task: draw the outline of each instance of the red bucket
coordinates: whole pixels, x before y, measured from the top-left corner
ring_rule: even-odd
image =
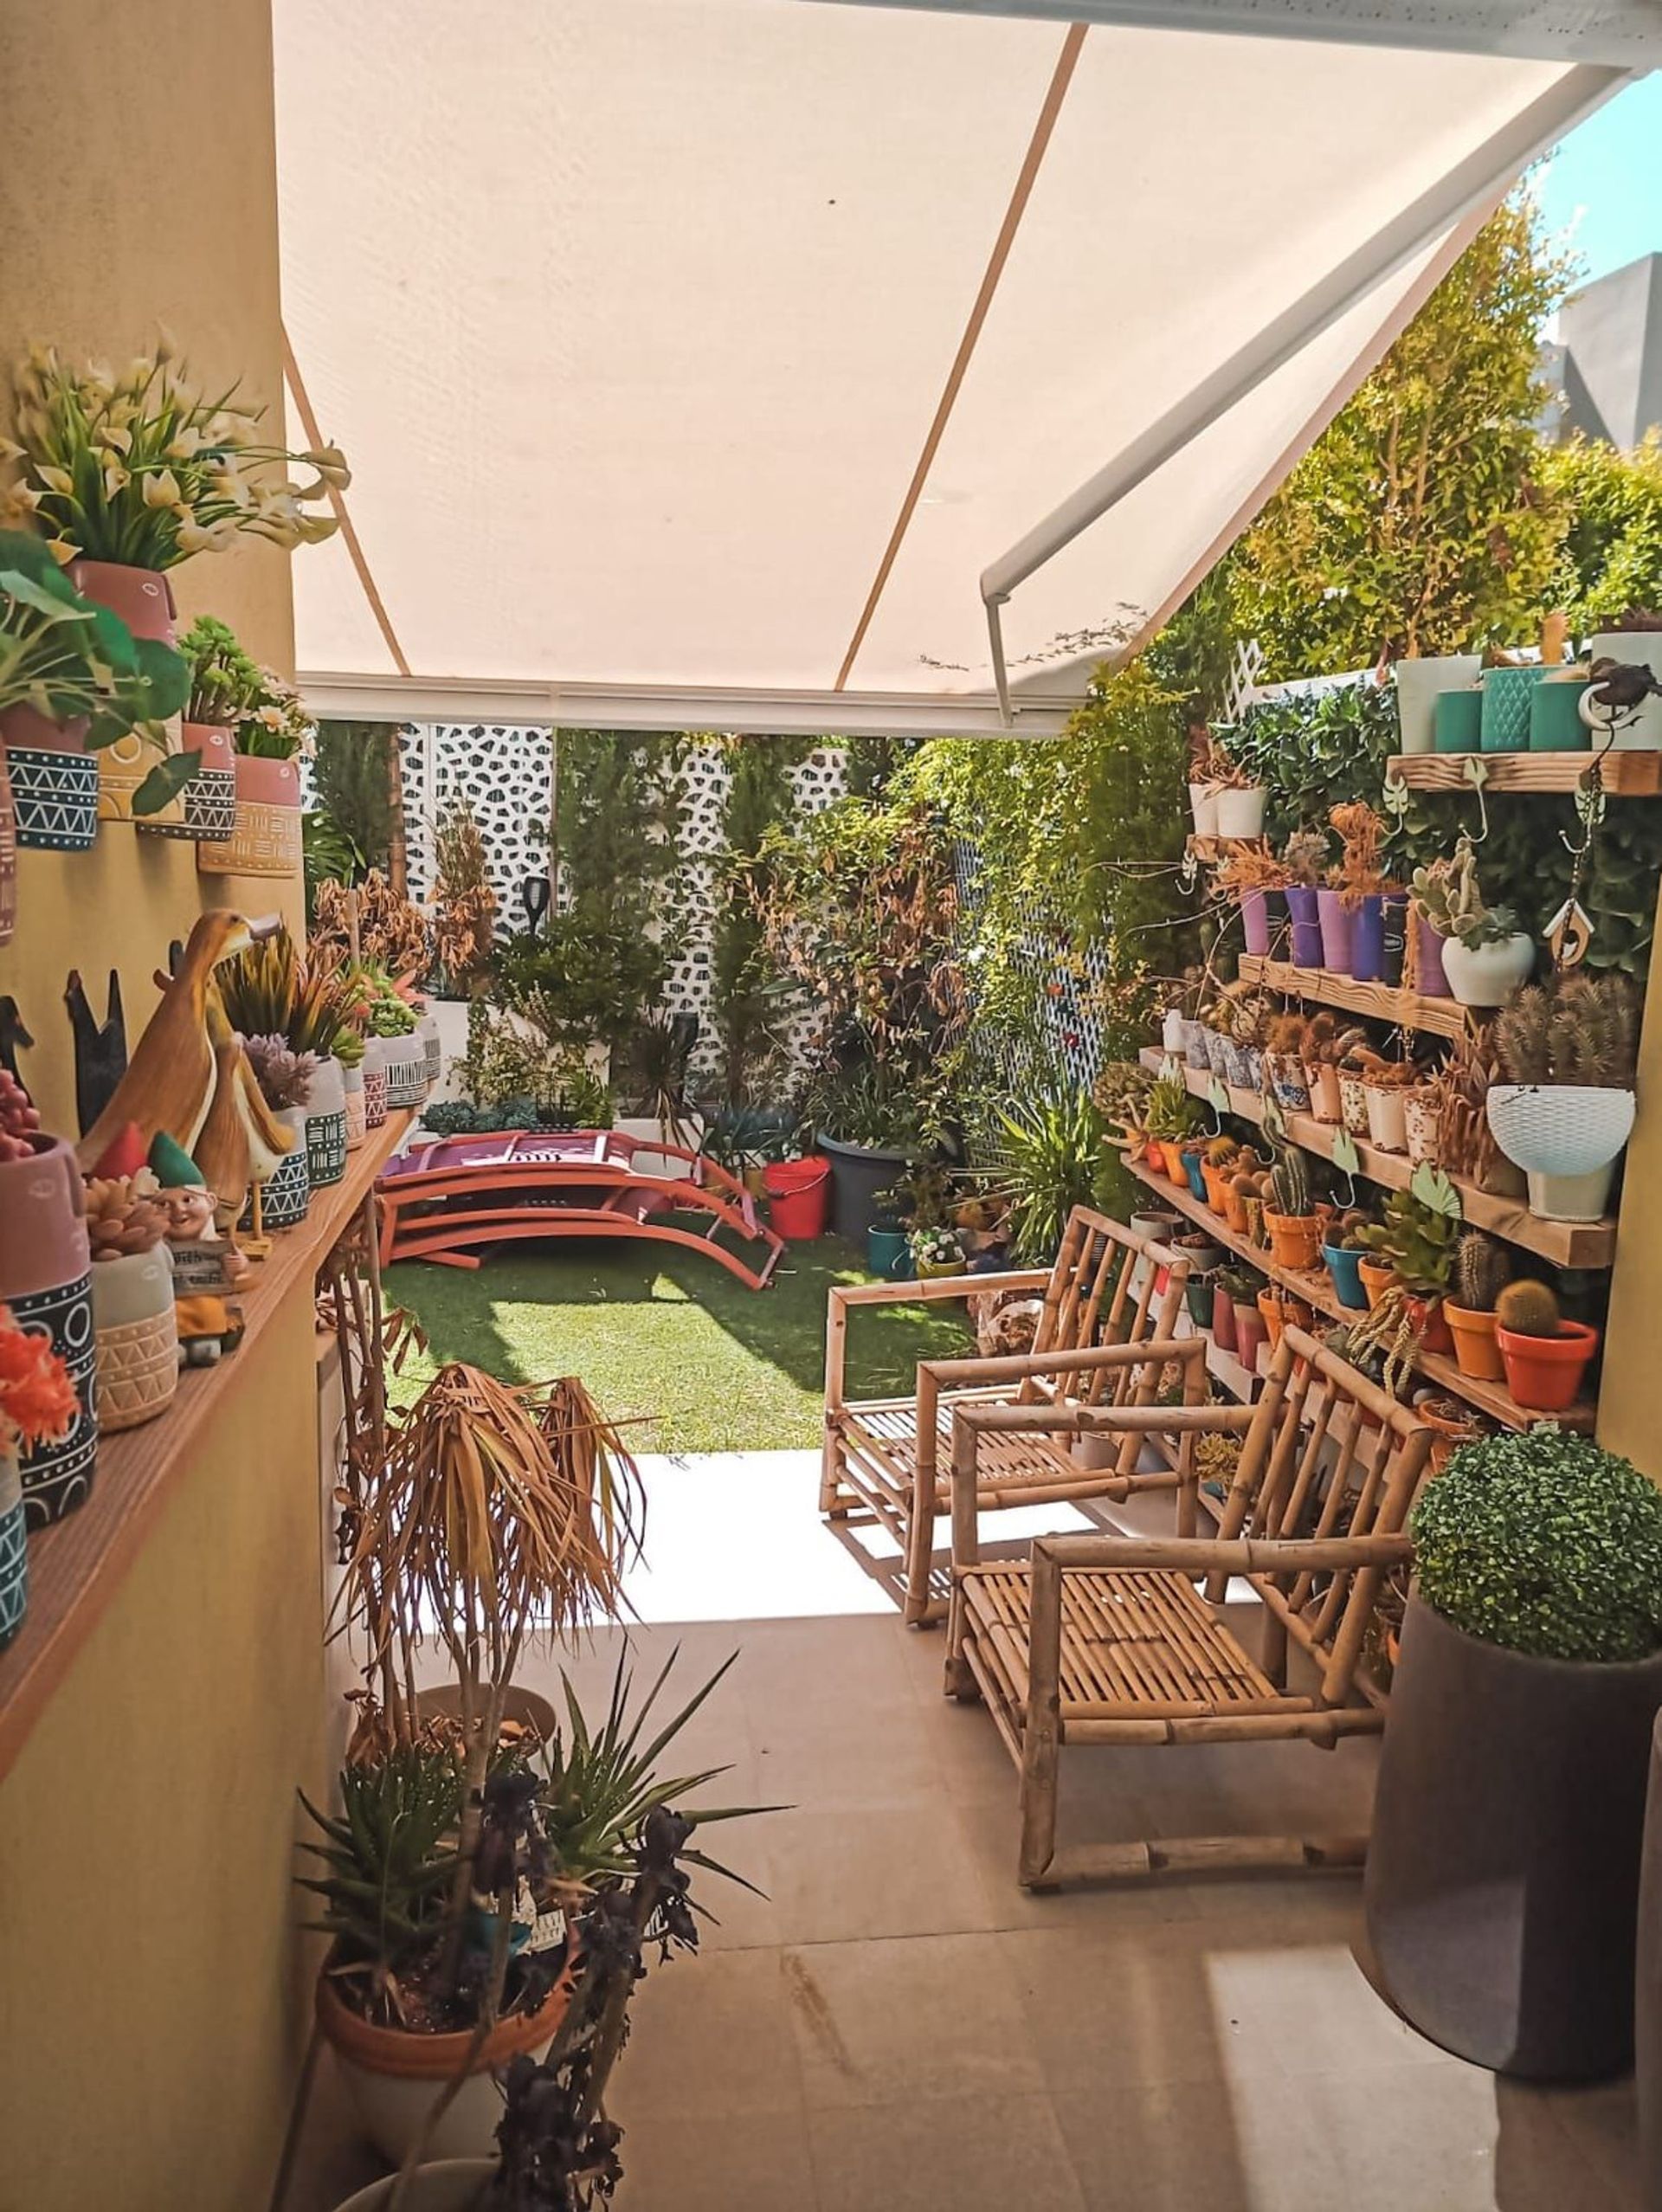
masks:
[[[770,1200],[771,1224],[781,1236],[789,1241],[812,1241],[825,1234],[829,1199],[830,1161],[819,1155],[808,1155],[798,1159],[766,1164],[763,1171],[763,1185]]]

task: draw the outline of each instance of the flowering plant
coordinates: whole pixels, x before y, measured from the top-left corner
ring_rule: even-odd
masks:
[[[0,1451],[16,1452],[21,1445],[61,1440],[68,1433],[77,1412],[77,1397],[64,1360],[53,1350],[48,1338],[18,1327],[8,1306],[0,1306]]]
[[[296,690],[269,670],[259,670],[259,689],[235,726],[236,750],[242,756],[286,759],[312,750],[316,729]]]
[[[34,346],[15,377],[16,438],[0,442],[0,455],[22,465],[5,497],[4,519],[42,526],[58,559],[89,558],[161,571],[201,551],[223,551],[244,532],[288,547],[327,538],[338,526],[333,516],[306,511],[351,480],[343,455],[332,446],[300,454],[261,440],[261,412],[233,407],[236,384],[211,397],[193,387],[164,336],[151,352],[134,358],[119,377],[100,364],[75,372],[64,365],[55,349]],[[303,463],[315,473],[311,483],[292,483],[285,473],[289,463]]]
[[[939,1267],[962,1263],[964,1254],[957,1237],[949,1227],[935,1226],[913,1229],[910,1239],[911,1254],[914,1265]]]

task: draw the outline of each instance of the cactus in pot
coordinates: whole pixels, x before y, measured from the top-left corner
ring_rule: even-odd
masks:
[[[1497,1334],[1508,1389],[1519,1405],[1536,1411],[1562,1411],[1573,1404],[1579,1393],[1583,1376],[1599,1345],[1599,1331],[1588,1325],[1562,1317],[1557,1299],[1549,1286],[1530,1278],[1509,1284],[1499,1294],[1496,1310]]]
[[[1545,1284],[1535,1279],[1524,1279],[1508,1284],[1498,1293],[1495,1309],[1498,1324],[1513,1334],[1543,1338],[1556,1338],[1562,1325],[1561,1309],[1554,1292]]]
[[[1511,1279],[1511,1263],[1509,1250],[1496,1239],[1479,1230],[1468,1229],[1460,1236],[1456,1253],[1452,1293],[1445,1298],[1443,1311],[1453,1340],[1455,1359],[1462,1372],[1475,1379],[1498,1381],[1504,1378],[1504,1366],[1497,1339],[1497,1306]]]
[[[1634,1084],[1639,1015],[1637,995],[1623,977],[1614,974],[1594,977],[1575,971],[1520,991],[1494,1025],[1496,1050],[1502,1080],[1491,1086],[1485,1103],[1489,1125],[1503,1153],[1528,1175],[1531,1209],[1546,1219],[1598,1220],[1604,1213],[1614,1164],[1632,1129],[1635,1110]]]
[[[1469,837],[1462,835],[1452,857],[1438,860],[1414,872],[1412,888],[1415,906],[1441,939],[1442,964],[1453,996],[1463,1004],[1482,1008],[1503,1005],[1528,976],[1535,957],[1532,939],[1518,930],[1510,908],[1486,906],[1478,880],[1475,849]]]

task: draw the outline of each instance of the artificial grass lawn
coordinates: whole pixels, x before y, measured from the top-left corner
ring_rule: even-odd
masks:
[[[768,1289],[752,1293],[717,1264],[685,1250],[575,1241],[547,1254],[523,1250],[488,1258],[477,1272],[409,1261],[387,1270],[387,1296],[415,1312],[429,1338],[428,1359],[408,1365],[397,1395],[406,1396],[441,1361],[463,1359],[506,1380],[537,1381],[576,1373],[612,1417],[658,1416],[630,1435],[633,1450],[699,1452],[816,1447],[821,1435],[826,1294],[831,1284],[871,1280],[854,1247],[827,1239],[787,1247]],[[848,1326],[846,1390],[852,1398],[911,1393],[918,1359],[954,1357],[974,1346],[961,1304],[949,1301],[854,1310]]]

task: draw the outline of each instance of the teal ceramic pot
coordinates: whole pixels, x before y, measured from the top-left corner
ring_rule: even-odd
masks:
[[[1442,693],[1437,697],[1434,712],[1434,751],[1439,753],[1466,753],[1479,751],[1483,695],[1472,688]]]
[[[1213,1273],[1208,1273],[1190,1277],[1185,1287],[1185,1301],[1191,1319],[1197,1329],[1206,1330],[1212,1326],[1214,1310],[1215,1293]]]
[[[1491,668],[1483,675],[1480,732],[1481,750],[1485,752],[1517,751],[1529,749],[1532,695],[1545,676],[1545,668],[1539,665]]]
[[[0,1650],[9,1644],[23,1621],[27,1605],[28,1576],[26,1525],[20,1476],[16,1455],[0,1451]]]
[[[1346,1308],[1361,1311],[1366,1308],[1367,1299],[1359,1272],[1360,1263],[1366,1255],[1362,1252],[1344,1248],[1323,1245],[1324,1257],[1340,1302]]]
[[[293,1150],[280,1158],[261,1190],[261,1227],[266,1231],[293,1226],[305,1218],[308,1208],[311,1185],[307,1168],[305,1108],[296,1107],[281,1110],[274,1118],[297,1134],[299,1140]],[[237,1224],[240,1229],[251,1230],[254,1225],[251,1199]]]
[[[909,1237],[905,1230],[873,1227],[867,1229],[866,1239],[868,1271],[882,1280],[903,1280],[909,1264]]]
[[[1581,717],[1580,707],[1588,690],[1585,683],[1563,681],[1539,683],[1531,695],[1530,710],[1529,749],[1533,751],[1589,751],[1592,733]]]
[[[1201,1170],[1201,1156],[1197,1149],[1182,1152],[1182,1156],[1186,1178],[1194,1196],[1203,1203],[1207,1203],[1208,1195]]]

